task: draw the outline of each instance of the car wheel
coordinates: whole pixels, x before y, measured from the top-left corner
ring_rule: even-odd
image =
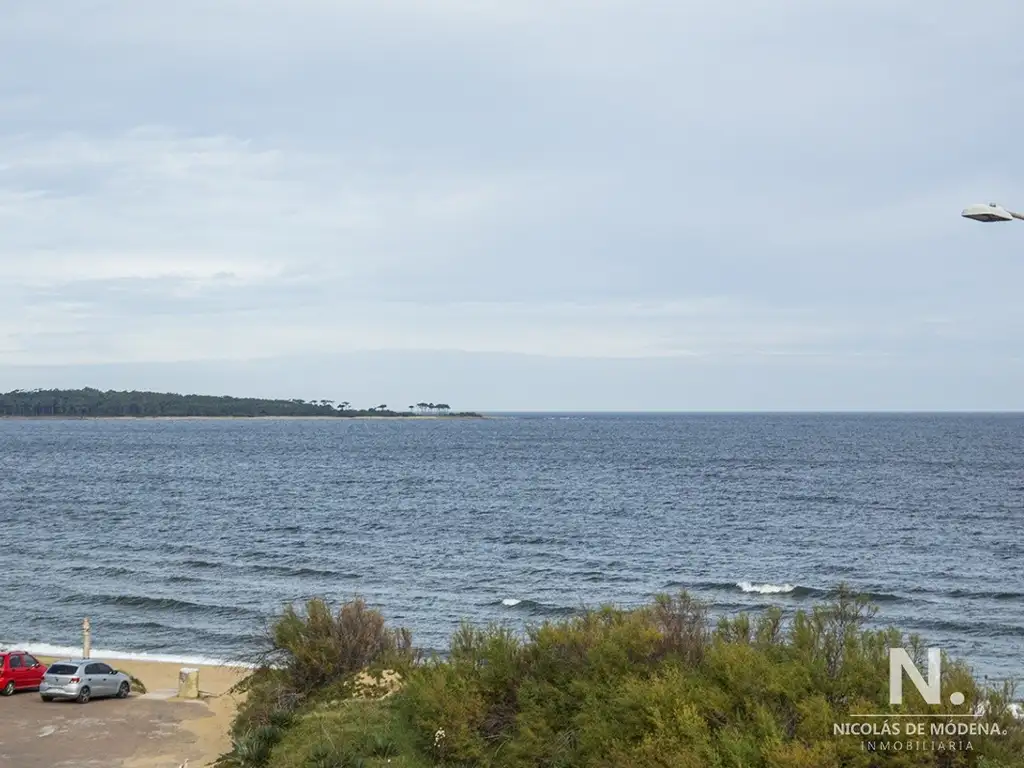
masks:
[[[89,687],[82,687],[76,699],[77,702],[82,704],[87,703],[90,699],[90,695],[91,693]]]
[[[5,696],[10,696],[14,694],[15,690],[15,684],[13,680],[11,680],[2,688],[2,694]]]
[[[126,681],[121,683],[118,690],[117,697],[122,699],[128,697],[130,690],[130,684]]]

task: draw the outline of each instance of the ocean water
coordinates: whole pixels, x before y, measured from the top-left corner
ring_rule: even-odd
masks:
[[[318,594],[340,601],[359,594],[428,649],[443,650],[461,618],[519,626],[603,603],[637,605],[659,591],[691,590],[721,615],[779,605],[788,611],[825,599],[842,580],[875,596],[881,621],[921,635],[992,677],[1024,676],[1024,415],[538,415],[474,420],[52,420],[0,422],[0,644],[68,652],[79,643],[82,617],[91,618],[94,647],[117,655],[189,660],[238,658],[284,602]]]

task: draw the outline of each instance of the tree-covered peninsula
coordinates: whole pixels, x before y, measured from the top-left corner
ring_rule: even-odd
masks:
[[[482,417],[477,412],[456,412],[446,403],[420,402],[402,409],[391,409],[386,403],[363,408],[352,406],[351,402],[326,399],[273,399],[134,391],[103,391],[93,388],[66,390],[53,389],[17,390],[0,394],[0,417],[70,417],[77,418],[122,417],[393,417],[435,416],[442,417]]]

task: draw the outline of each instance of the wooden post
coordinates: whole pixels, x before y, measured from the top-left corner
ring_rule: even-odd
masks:
[[[82,627],[83,633],[83,658],[87,659],[90,658],[91,643],[90,632],[90,622],[87,616],[83,621]]]

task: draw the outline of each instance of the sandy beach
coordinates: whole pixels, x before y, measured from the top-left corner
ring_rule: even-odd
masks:
[[[66,740],[44,738],[50,734],[75,732],[77,725],[88,725],[89,730],[107,733],[111,744],[117,745],[115,751],[105,746],[101,754],[121,768],[176,768],[187,759],[189,768],[209,767],[216,758],[230,748],[229,730],[240,696],[228,693],[229,689],[248,673],[245,668],[134,660],[123,660],[97,656],[117,669],[131,674],[145,684],[147,695],[134,694],[127,700],[96,700],[84,705],[69,703],[44,704],[35,692],[24,692],[0,701],[0,718],[6,722],[13,716],[18,719],[27,738],[21,743],[4,743],[0,764],[27,768],[31,765],[70,764]],[[199,669],[200,701],[176,699],[179,671],[185,666]],[[40,655],[39,660],[49,665],[58,659]],[[87,754],[82,754],[82,765],[87,764]]]
[[[176,691],[180,669],[186,665],[199,670],[199,681],[202,706],[206,712],[182,721],[181,726],[184,734],[194,740],[189,751],[194,756],[190,758],[190,766],[207,766],[230,748],[229,730],[239,699],[237,695],[229,693],[230,688],[246,676],[248,670],[237,667],[197,666],[162,662],[112,660],[112,666],[129,673],[141,680],[151,694]],[[135,756],[125,764],[125,768],[142,768],[158,765],[159,756],[142,754]]]

